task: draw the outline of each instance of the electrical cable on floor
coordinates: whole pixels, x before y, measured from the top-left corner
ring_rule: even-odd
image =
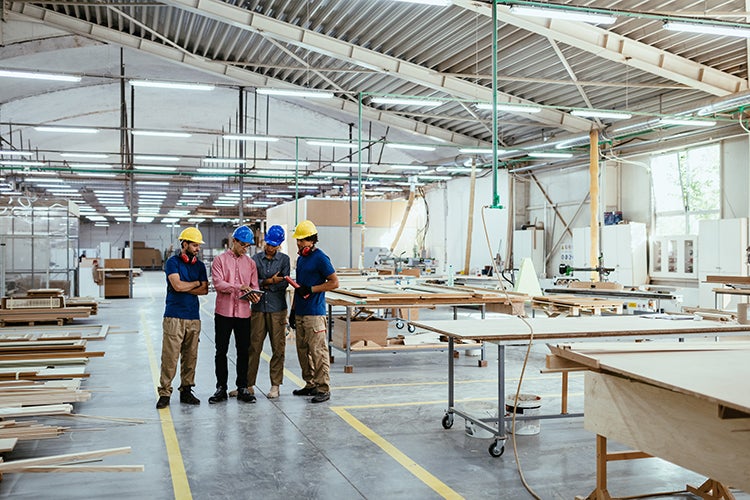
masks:
[[[524,376],[534,338],[534,333],[533,328],[523,316],[517,316],[529,329],[529,344],[525,355],[514,398],[511,429],[513,449],[519,476],[523,485],[530,494],[537,500],[541,500],[541,498],[531,487],[527,482],[524,476],[518,453],[516,441],[516,419],[519,397]],[[502,282],[501,276],[498,271],[496,262],[493,255],[485,217],[485,209],[492,208],[488,206],[483,206],[481,211],[483,228],[491,261],[492,263],[494,276],[498,277],[499,284],[507,299],[512,311],[512,302],[506,288]],[[499,411],[505,411],[505,402],[501,400]],[[498,415],[498,426],[500,421],[500,415]],[[498,364],[502,361],[498,359]]]

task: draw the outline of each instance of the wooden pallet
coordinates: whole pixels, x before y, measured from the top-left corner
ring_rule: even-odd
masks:
[[[604,311],[616,314],[622,314],[623,308],[623,302],[619,301],[600,298],[590,298],[574,296],[561,295],[557,296],[543,296],[533,297],[532,302],[532,308],[544,311],[550,317],[579,316],[583,313],[595,315],[601,315]]]
[[[22,309],[16,310],[0,309],[0,327],[4,327],[8,324],[16,324],[20,323],[32,326],[37,324],[48,323],[53,323],[61,326],[65,323],[69,323],[76,318],[85,318],[90,316],[92,310],[88,307],[64,307],[53,309]]]

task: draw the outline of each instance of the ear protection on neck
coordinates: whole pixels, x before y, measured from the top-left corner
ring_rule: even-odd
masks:
[[[193,255],[192,256],[188,256],[188,254],[184,252],[180,252],[180,256],[183,262],[187,264],[196,264],[197,262],[197,256]]]
[[[315,247],[303,247],[299,252],[300,255],[303,256],[309,256],[315,249]]]

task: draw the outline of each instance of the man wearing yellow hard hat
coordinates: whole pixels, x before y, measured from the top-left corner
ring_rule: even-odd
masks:
[[[159,397],[156,406],[157,410],[169,406],[172,390],[172,381],[175,377],[178,361],[180,365],[180,403],[195,405],[201,404],[192,391],[195,384],[195,373],[201,325],[198,295],[206,295],[208,291],[208,279],[205,265],[197,256],[204,241],[200,231],[193,226],[182,231],[178,237],[181,247],[180,253],[172,256],[164,263],[167,282],[167,291],[163,321],[163,330],[160,384],[158,390]]]
[[[296,344],[298,357],[305,386],[292,392],[297,396],[312,396],[311,402],[318,403],[330,400],[330,361],[327,340],[327,325],[325,292],[338,288],[339,284],[338,278],[328,256],[321,250],[316,247],[318,240],[318,230],[310,220],[304,220],[296,226],[293,236],[297,241],[298,254],[296,270],[296,282],[292,283],[295,290],[290,316],[290,325],[296,329]]]

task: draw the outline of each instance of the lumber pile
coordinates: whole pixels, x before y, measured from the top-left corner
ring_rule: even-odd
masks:
[[[68,299],[67,304],[62,289],[33,289],[27,291],[27,295],[20,297],[3,297],[0,303],[0,327],[4,327],[8,324],[21,323],[33,326],[40,323],[53,323],[59,325],[71,322],[74,318],[86,318],[97,311],[96,301]]]
[[[57,438],[70,428],[41,423],[38,418],[73,415],[74,403],[89,400],[92,393],[81,388],[82,381],[90,375],[85,371],[90,357],[104,356],[103,352],[87,351],[87,342],[80,333],[67,337],[71,333],[66,331],[50,332],[34,335],[0,335],[0,455],[0,481],[3,473],[20,472],[121,472],[143,471],[143,465],[120,465],[116,466],[92,465],[88,462],[108,456],[131,452],[129,447],[89,451],[19,460],[6,460],[18,443],[22,441]],[[101,327],[96,330],[98,335],[108,330]]]
[[[601,315],[603,311],[609,312],[615,314],[622,314],[623,308],[623,304],[622,300],[615,300],[600,298],[593,298],[570,295],[550,295],[546,296],[535,296],[532,300],[532,308],[544,311],[549,317],[568,316],[579,316],[583,313],[595,315]]]

